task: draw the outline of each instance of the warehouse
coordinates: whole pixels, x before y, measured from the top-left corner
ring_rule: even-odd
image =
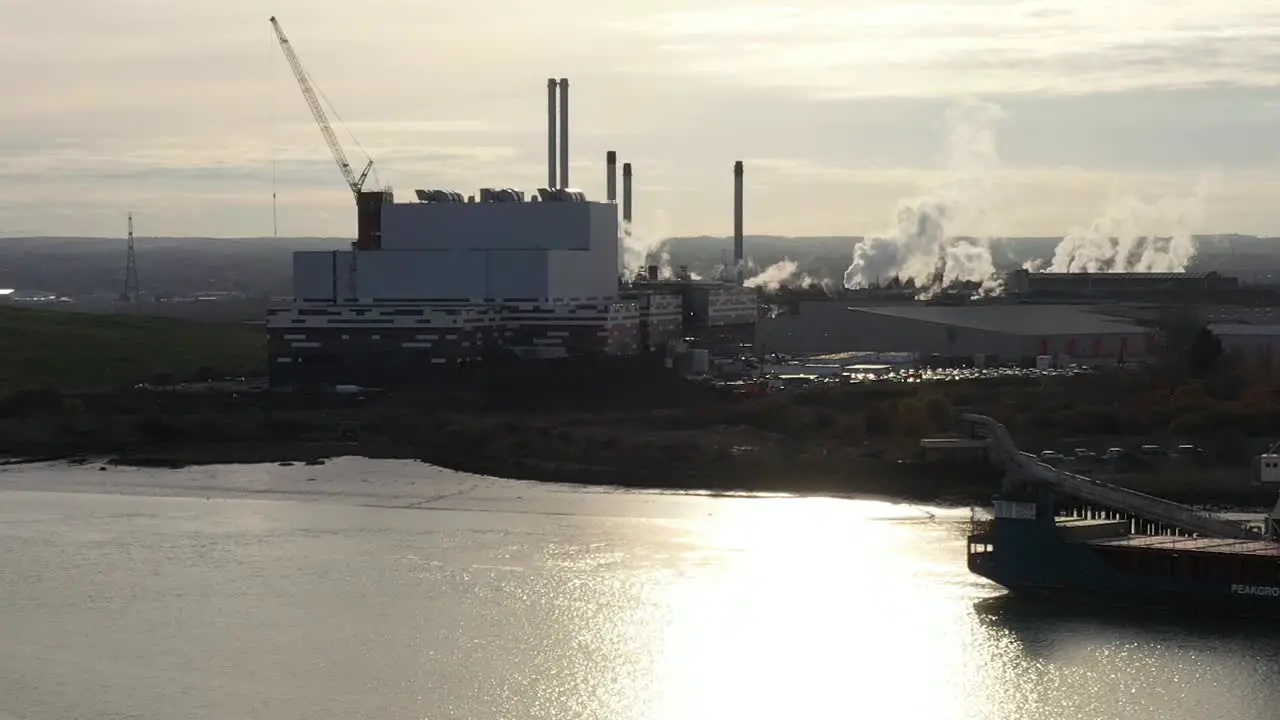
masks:
[[[775,352],[799,355],[852,351],[911,352],[923,357],[964,358],[986,355],[1001,363],[1024,363],[1042,354],[1070,358],[1092,364],[1110,364],[1120,361],[1137,361],[1149,358],[1156,348],[1155,334],[1149,329],[1078,306],[1050,305],[997,305],[933,306],[914,304],[851,307],[838,301],[801,303],[799,312],[760,321],[757,328],[758,350],[766,353]]]
[[[1280,357],[1280,325],[1270,324],[1217,323],[1209,325],[1209,329],[1219,338],[1225,352],[1237,355],[1244,359],[1255,362],[1270,363],[1275,359]]]

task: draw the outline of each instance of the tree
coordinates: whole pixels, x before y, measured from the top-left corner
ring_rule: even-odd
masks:
[[[1224,354],[1222,342],[1207,326],[1202,326],[1194,335],[1187,353],[1188,371],[1192,377],[1200,379],[1206,378],[1216,370]]]
[[[1161,356],[1157,359],[1168,373],[1172,384],[1179,385],[1189,378],[1203,379],[1216,368],[1223,353],[1221,343],[1208,328],[1202,312],[1190,303],[1163,307],[1157,322],[1161,340]]]

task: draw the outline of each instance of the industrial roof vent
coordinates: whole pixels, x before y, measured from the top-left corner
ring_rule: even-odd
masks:
[[[543,202],[586,202],[585,192],[580,190],[551,188],[538,188],[538,194]]]
[[[438,189],[425,190],[421,189],[416,189],[415,194],[419,201],[423,203],[461,203],[465,201],[464,196],[460,193],[455,191]]]

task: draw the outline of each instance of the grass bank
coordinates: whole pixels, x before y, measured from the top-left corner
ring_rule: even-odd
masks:
[[[265,371],[265,337],[262,328],[241,323],[199,322],[167,318],[121,315],[108,315],[0,306],[0,388],[0,396],[33,389],[55,389],[62,392],[113,389],[151,381],[177,380],[182,381],[219,375],[262,375]]]

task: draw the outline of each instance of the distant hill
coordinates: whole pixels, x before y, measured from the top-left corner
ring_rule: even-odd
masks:
[[[135,249],[140,286],[150,294],[188,295],[208,291],[237,291],[251,294],[284,295],[291,294],[292,252],[299,250],[343,249],[350,246],[348,240],[332,238],[136,238]],[[121,239],[52,237],[0,238],[0,289],[45,290],[66,295],[97,294],[119,294],[123,289],[127,242]]]
[[[186,296],[215,291],[235,291],[257,296],[286,296],[291,294],[292,251],[344,249],[352,242],[344,238],[194,238],[140,238],[135,241],[140,285],[147,294]],[[49,291],[72,296],[117,294],[123,289],[125,241],[117,238],[27,237],[0,239],[0,288]],[[787,237],[750,235],[744,239],[747,256],[760,268],[787,258],[798,262],[798,271],[820,279],[841,280],[857,237]],[[1280,271],[1280,240],[1227,234],[1205,244],[1193,269],[1216,269],[1243,274]],[[674,237],[667,246],[673,266],[688,265],[691,271],[710,277],[731,251],[731,237]],[[1013,269],[1034,258],[1049,260],[1059,239],[1050,237],[1000,239],[992,244],[997,268]]]
[[[766,267],[786,257],[797,263],[797,271],[818,279],[841,280],[850,262],[853,248],[862,239],[855,237],[811,237],[745,236],[744,241],[745,255],[759,267]],[[1280,238],[1262,238],[1238,235],[1224,235],[1204,239],[1198,256],[1189,269],[1199,271],[1215,270],[1249,276],[1259,273],[1280,273]],[[674,266],[687,265],[693,271],[709,276],[732,252],[732,237],[697,236],[673,238],[667,248]],[[1020,237],[994,240],[992,244],[993,261],[998,270],[1011,270],[1021,267],[1030,260],[1049,261],[1052,257],[1061,237]]]

